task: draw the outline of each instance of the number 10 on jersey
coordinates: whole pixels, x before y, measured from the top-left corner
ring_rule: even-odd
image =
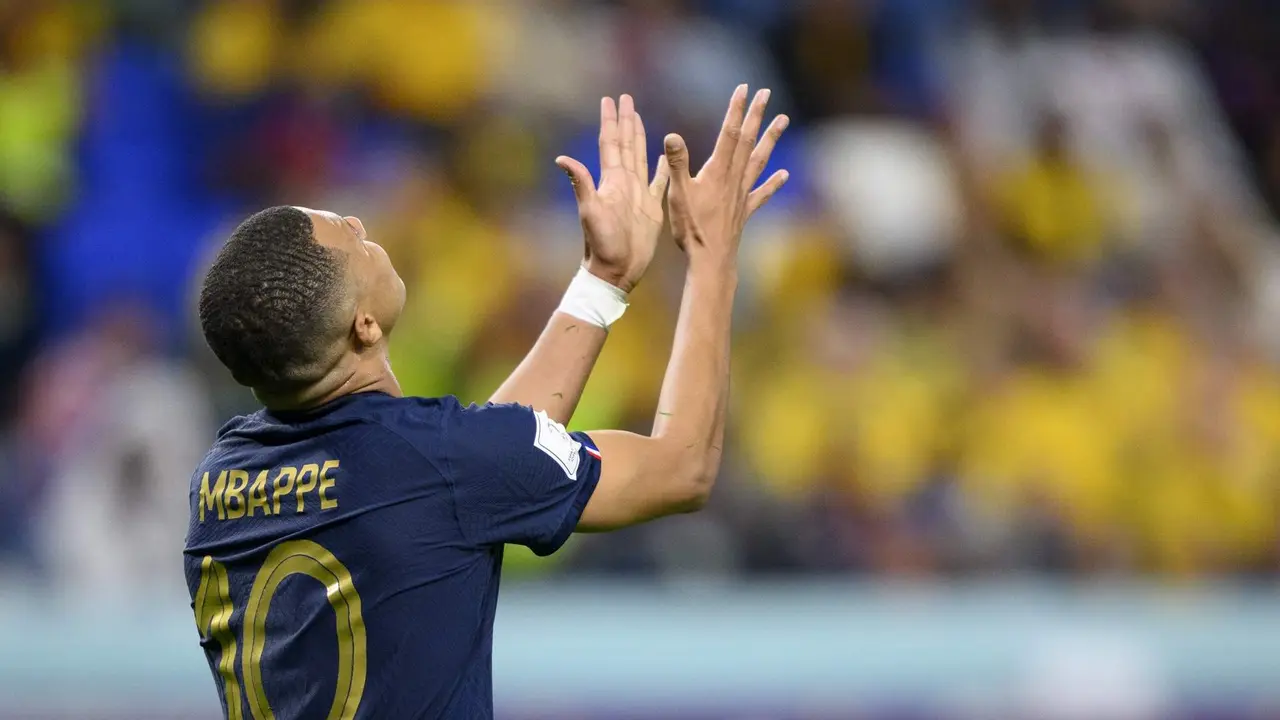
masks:
[[[266,642],[266,622],[272,600],[282,581],[296,573],[309,576],[322,584],[337,622],[338,668],[334,699],[326,720],[353,720],[363,695],[367,671],[366,636],[360,599],[348,570],[333,554],[318,544],[304,539],[280,543],[270,552],[256,575],[242,621],[242,648],[230,623],[235,611],[226,567],[209,556],[202,558],[200,582],[194,602],[197,627],[204,640],[218,642],[220,655],[217,671],[224,690],[229,720],[244,720],[241,700],[242,686],[236,675],[237,655],[240,660],[240,676],[253,720],[275,720],[263,686],[261,660]]]

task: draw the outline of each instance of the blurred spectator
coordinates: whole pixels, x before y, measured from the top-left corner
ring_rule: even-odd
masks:
[[[1103,179],[1083,166],[1070,150],[1069,130],[1064,117],[1049,113],[1041,121],[1027,159],[995,178],[993,192],[996,218],[1018,249],[1043,262],[1061,266],[1079,266],[1099,262],[1115,237],[1115,211],[1107,205],[1117,194]]]
[[[0,4],[0,205],[29,222],[51,221],[70,196],[75,184],[70,151],[79,120],[80,82],[77,62],[84,49],[87,14],[68,2],[33,2],[26,0]]]
[[[955,176],[946,148],[926,129],[914,123],[893,120],[851,121],[830,121],[814,129],[809,145],[815,189],[830,211],[849,244],[848,258],[869,276],[881,279],[909,276],[942,264],[950,257],[960,228],[961,214]]]
[[[54,587],[74,595],[104,598],[140,597],[169,592],[179,596],[185,589],[181,576],[171,572],[171,548],[185,536],[187,520],[179,510],[185,505],[188,488],[183,481],[202,455],[211,433],[210,408],[202,385],[187,365],[156,354],[147,314],[126,304],[104,315],[99,323],[38,361],[38,369],[28,390],[32,429],[46,428],[30,438],[47,453],[49,472],[40,519],[39,548]]]
[[[794,101],[796,115],[805,122],[849,114],[884,113],[923,116],[935,112],[936,77],[924,42],[929,12],[923,3],[864,0],[805,0],[797,2],[772,32],[771,43]]]

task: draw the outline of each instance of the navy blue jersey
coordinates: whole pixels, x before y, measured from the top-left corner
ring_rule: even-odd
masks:
[[[521,544],[544,556],[557,550],[573,531],[600,475],[599,454],[585,434],[569,433],[545,415],[517,405],[462,406],[454,399],[396,398],[380,393],[361,393],[303,412],[261,412],[229,421],[191,479],[189,532],[183,561],[200,638],[229,719],[487,718],[492,716],[491,646],[504,542]]]

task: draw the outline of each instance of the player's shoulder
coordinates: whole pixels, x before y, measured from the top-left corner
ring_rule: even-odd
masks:
[[[583,436],[575,437],[560,423],[543,411],[517,404],[490,404],[459,406],[454,410],[446,436],[449,452],[469,456],[472,462],[506,467],[512,465],[537,461],[550,456],[567,475],[574,476],[577,471]]]
[[[446,431],[453,442],[464,442],[470,438],[480,437],[513,439],[531,437],[536,434],[539,422],[556,423],[548,418],[545,412],[535,411],[528,406],[512,403],[492,403],[463,405],[455,400],[444,416]]]
[[[521,463],[535,448],[556,448],[562,467],[570,463],[574,443],[562,426],[549,419],[544,412],[536,412],[527,406],[511,403],[464,404],[454,396],[387,398],[365,413],[366,419],[377,423],[412,446],[422,458],[455,478],[511,470],[514,463]]]

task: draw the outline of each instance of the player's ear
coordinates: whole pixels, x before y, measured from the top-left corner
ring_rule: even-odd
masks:
[[[372,314],[362,309],[356,309],[353,329],[358,348],[372,347],[382,340],[383,334],[381,326]]]

